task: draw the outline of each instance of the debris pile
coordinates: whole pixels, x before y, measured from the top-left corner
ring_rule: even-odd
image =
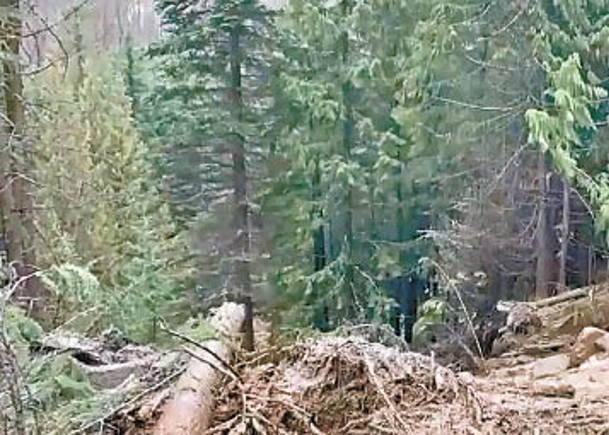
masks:
[[[404,352],[356,337],[327,337],[299,343],[290,348],[281,361],[245,369],[240,380],[236,379],[220,390],[213,427],[208,433],[248,433],[252,428],[258,433],[412,433],[415,429],[419,433],[435,433],[445,427],[465,427],[481,412],[473,391],[450,370],[434,363],[433,359],[416,353]]]
[[[477,376],[467,372],[456,373],[438,364],[433,358],[351,336],[310,339],[283,349],[274,355],[276,361],[262,364],[257,357],[242,370],[240,377],[217,389],[214,420],[209,434],[240,434],[247,433],[270,434],[400,434],[475,433],[479,434],[514,433],[609,433],[609,415],[606,392],[609,387],[609,359],[597,358],[594,367],[585,365],[568,371],[569,356],[564,354],[509,367],[496,367],[488,376]]]
[[[121,355],[137,356],[135,361],[146,361],[146,374],[132,373],[130,384],[139,386],[123,396],[122,404],[81,428],[87,433],[171,435],[197,433],[220,434],[352,434],[567,433],[609,433],[609,333],[597,326],[574,329],[579,334],[566,334],[553,328],[562,322],[550,321],[549,309],[556,313],[555,304],[542,306],[518,304],[512,306],[500,338],[511,337],[510,346],[497,357],[484,360],[484,373],[457,372],[439,363],[441,354],[427,356],[399,347],[368,341],[374,337],[356,335],[355,329],[342,331],[345,335],[317,336],[281,346],[261,337],[259,351],[236,365],[233,361],[244,311],[235,304],[222,306],[210,322],[217,331],[223,331],[222,337],[197,343],[187,339],[181,349],[191,359],[167,364],[143,347],[136,349],[117,334],[109,334],[92,346],[55,344],[55,349],[68,349],[72,358],[89,366],[88,378],[97,366],[116,368],[134,361]],[[453,351],[455,359],[476,359],[461,342]],[[490,322],[493,330],[500,330],[495,322]],[[268,331],[259,324],[260,330],[268,336]],[[168,331],[172,335],[183,338],[180,334]]]

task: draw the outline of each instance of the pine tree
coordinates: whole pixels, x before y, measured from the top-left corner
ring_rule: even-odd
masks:
[[[606,29],[603,23],[609,11],[606,5],[595,1],[574,2],[562,1],[554,4],[537,3],[533,11],[538,25],[532,39],[539,64],[543,66],[545,85],[543,97],[538,100],[537,106],[527,111],[526,118],[530,141],[549,157],[553,165],[563,176],[562,221],[558,227],[560,243],[560,265],[559,282],[564,286],[568,284],[567,267],[569,260],[571,238],[588,239],[587,270],[580,272],[590,282],[598,244],[595,240],[594,232],[572,220],[573,208],[569,186],[573,185],[584,194],[594,209],[597,229],[605,233],[605,246],[607,238],[607,197],[608,187],[605,172],[607,160],[603,151],[606,140],[606,129],[601,128],[606,124],[608,108],[604,101],[609,88],[601,78],[607,62],[601,53],[606,47]],[[581,249],[575,258],[582,257]]]

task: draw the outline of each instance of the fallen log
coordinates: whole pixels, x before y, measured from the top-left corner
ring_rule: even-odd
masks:
[[[161,409],[160,417],[151,432],[155,435],[180,435],[201,434],[207,429],[211,422],[214,402],[214,390],[224,373],[223,362],[212,356],[215,354],[224,361],[230,361],[232,354],[232,349],[226,341],[216,340],[210,340],[201,344],[212,352],[204,352],[200,346],[190,345],[187,352],[193,356],[186,371],[176,384],[172,397]],[[245,318],[244,306],[233,303],[226,303],[219,307],[210,321],[211,325],[219,332],[229,338],[238,336]]]
[[[605,330],[609,329],[609,283],[596,285],[572,290],[552,297],[531,302],[499,301],[496,309],[512,314],[518,307],[527,306],[542,325],[533,331],[526,331],[524,335],[511,333],[503,334],[493,346],[493,354],[497,356],[508,352],[512,355],[543,355],[561,350],[570,348],[576,336],[586,327],[594,327]]]
[[[575,290],[550,298],[532,303],[538,310],[538,314],[543,324],[543,333],[548,336],[570,335],[574,336],[580,333],[584,327],[593,326],[602,329],[609,329],[609,284],[603,284]]]
[[[589,295],[590,291],[596,287],[591,287],[589,288],[580,288],[573,290],[568,291],[555,296],[539,300],[531,303],[531,305],[537,308],[541,308],[550,306],[558,304],[567,301],[583,298]]]
[[[609,283],[602,284],[573,290],[552,297],[531,302],[522,302],[500,301],[497,307],[507,307],[511,308],[517,304],[526,305],[533,309],[542,322],[541,334],[547,336],[570,335],[577,335],[584,327],[593,326],[603,329],[609,329]]]

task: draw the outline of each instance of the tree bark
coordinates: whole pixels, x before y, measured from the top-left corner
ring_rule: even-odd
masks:
[[[346,315],[348,318],[353,316],[355,309],[356,298],[354,285],[353,244],[354,239],[353,234],[353,190],[351,185],[348,185],[344,201],[344,220],[345,230],[344,245],[346,250],[347,264],[344,277],[343,294],[345,301]],[[342,100],[344,113],[342,142],[343,146],[343,157],[346,163],[350,162],[354,139],[354,130],[355,124],[353,108],[353,83],[349,78],[345,78],[342,84]],[[342,57],[343,67],[346,68],[349,60],[349,56],[350,48],[348,30],[342,32]],[[351,12],[352,7],[351,0],[342,0],[341,6],[343,15],[346,18]]]
[[[563,291],[567,288],[567,263],[568,251],[570,236],[570,185],[566,178],[563,182],[563,207],[562,214],[561,237],[560,267],[559,274],[559,278],[560,290]]]
[[[22,24],[18,0],[0,0],[0,4],[3,14],[0,18],[0,41],[5,57],[2,63],[3,104],[6,116],[4,120],[3,132],[5,136],[2,146],[5,150],[5,155],[0,156],[0,201],[4,234],[7,244],[7,260],[14,263],[19,276],[30,275],[36,264],[36,258],[33,241],[35,230],[33,218],[33,202],[29,186],[28,163],[30,158],[27,141],[24,135],[25,112],[23,98],[23,84],[20,66],[20,54],[22,30]],[[17,291],[16,296],[29,300],[34,309],[42,304],[35,302],[44,296],[43,287],[38,279],[31,277]]]
[[[15,63],[19,60],[12,57],[19,54],[19,45],[20,41],[19,30],[20,25],[18,4],[18,0],[0,0],[0,7],[3,13],[0,17],[1,49],[5,56],[2,65],[2,86],[3,90],[2,101],[2,108],[6,116],[2,121],[4,138],[1,145],[4,150],[4,155],[0,156],[1,173],[2,179],[0,189],[2,208],[3,227],[7,250],[7,262],[21,261],[23,254],[22,250],[24,231],[21,220],[16,195],[19,189],[16,187],[17,173],[15,153],[19,146],[17,142],[20,138],[20,129],[21,125],[15,117],[19,114],[18,102],[19,85],[14,76],[19,73],[15,68]]]
[[[313,209],[312,216],[313,220],[318,219],[319,223],[313,232],[313,258],[314,272],[321,272],[326,266],[326,245],[325,247],[326,238],[323,221],[324,215],[323,207],[320,203],[321,197],[321,172],[319,155],[315,155],[315,171],[313,179],[313,187],[312,191]],[[320,294],[319,288],[316,288],[315,294],[315,298],[322,300],[321,310],[314,320],[314,326],[318,328],[323,332],[328,332],[330,327],[329,310],[329,306],[325,295]],[[315,287],[320,287],[316,282]]]
[[[231,148],[234,202],[233,223],[235,234],[235,247],[234,251],[235,263],[235,275],[237,282],[238,290],[243,297],[252,297],[252,286],[249,266],[250,236],[248,217],[246,156],[245,139],[240,131],[233,131],[232,136]],[[240,128],[243,118],[241,46],[240,39],[241,25],[236,23],[230,30],[229,35],[230,86],[228,92],[228,97],[231,110],[237,129]],[[243,348],[248,351],[254,351],[253,315],[245,318]]]
[[[551,269],[551,256],[550,237],[549,233],[550,229],[548,211],[548,173],[545,153],[540,151],[538,165],[538,177],[540,185],[538,207],[539,207],[538,224],[536,232],[536,279],[535,298],[540,299],[549,296],[549,289]]]
[[[171,400],[164,405],[161,410],[161,415],[151,433],[155,435],[176,435],[199,434],[205,433],[213,419],[213,406],[216,387],[226,369],[220,361],[200,349],[193,346],[188,349],[198,357],[192,359],[187,368],[186,372],[182,375],[174,389],[174,394]],[[235,336],[241,327],[245,317],[245,311],[243,306],[232,303],[228,303],[221,306],[209,323],[220,332],[229,336]],[[232,355],[231,347],[217,339],[203,343],[204,346],[212,351],[226,362],[230,362]]]

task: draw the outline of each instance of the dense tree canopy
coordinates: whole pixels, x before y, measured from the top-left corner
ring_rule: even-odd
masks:
[[[252,298],[256,311],[290,326],[314,326],[324,331],[347,323],[390,324],[410,341],[425,341],[427,325],[464,319],[505,299],[528,300],[550,296],[606,279],[609,232],[608,127],[609,4],[604,0],[468,0],[458,3],[442,0],[288,0],[276,3],[253,0],[171,0],[79,3],[48,1],[37,5],[0,0],[1,95],[0,104],[0,287],[8,286],[18,305],[51,329],[68,322],[83,333],[94,333],[116,325],[137,341],[157,341],[160,322],[178,322],[225,299]]]

